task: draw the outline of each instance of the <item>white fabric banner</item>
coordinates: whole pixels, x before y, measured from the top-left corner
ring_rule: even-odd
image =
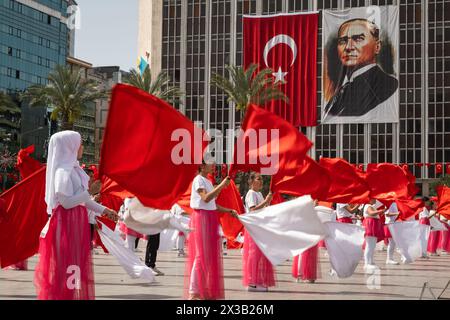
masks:
[[[436,218],[436,216],[434,216],[430,218],[430,224],[432,228],[432,231],[446,231],[447,229],[443,223]]]
[[[140,233],[147,235],[154,235],[160,233],[165,229],[168,229],[170,224],[170,220],[174,215],[168,210],[163,210],[155,209],[143,206],[141,202],[137,198],[133,198],[129,203],[127,208],[125,208],[124,218],[124,222],[128,228],[130,228]]]
[[[171,251],[176,248],[176,243],[178,238],[179,230],[173,229],[166,229],[161,232],[160,237],[160,245],[158,251]],[[184,224],[189,225],[189,221],[190,221],[189,217],[184,216],[180,215],[175,215],[175,219]]]
[[[273,265],[277,265],[283,262],[289,258],[300,254],[306,250],[312,247],[325,237],[326,231],[314,209],[313,202],[310,196],[306,196],[262,209],[238,217],[252,238],[264,254]]]
[[[394,240],[402,255],[405,263],[411,263],[413,262],[422,255],[422,247],[427,241],[423,242],[422,239],[428,239],[430,228],[429,226],[421,224],[417,221],[408,221],[404,222],[397,222],[389,225],[389,229],[393,239]]]
[[[328,235],[325,239],[327,249],[331,265],[336,272],[339,278],[346,278],[352,276],[363,256],[363,251],[362,247],[364,242],[364,228],[356,225],[336,222],[328,222],[323,224],[327,230]]]
[[[327,207],[321,206],[317,206],[316,205],[315,210],[318,216],[322,223],[329,222],[335,222],[336,220],[336,215],[335,210],[332,209]]]
[[[102,242],[110,254],[114,256],[130,277],[134,279],[138,279],[139,278],[148,281],[148,283],[154,282],[155,278],[150,268],[145,265],[133,252],[125,247],[123,241],[118,234],[111,230],[107,226],[100,222],[102,228],[98,230],[98,234],[99,234]]]

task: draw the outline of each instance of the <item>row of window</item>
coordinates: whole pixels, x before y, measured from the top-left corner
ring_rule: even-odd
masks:
[[[44,85],[48,84],[48,79],[44,78],[40,76],[34,75],[12,68],[6,68],[2,67],[1,69],[0,67],[0,74],[5,74],[7,77],[16,79],[23,80],[36,84],[40,84]]]
[[[18,38],[23,39],[47,48],[54,50],[58,52],[58,54],[64,55],[67,53],[65,48],[50,40],[42,37],[33,35],[18,28],[11,26],[2,24],[0,30],[10,35]]]
[[[10,9],[33,19],[52,26],[61,28],[59,24],[59,19],[40,11],[36,10],[32,8],[17,2],[13,0],[9,0],[8,7]]]
[[[48,68],[53,69],[55,68],[57,63],[49,59],[45,58],[25,52],[24,53],[21,49],[17,49],[12,47],[0,46],[0,53],[4,53],[12,57],[15,57],[38,65],[47,67]]]

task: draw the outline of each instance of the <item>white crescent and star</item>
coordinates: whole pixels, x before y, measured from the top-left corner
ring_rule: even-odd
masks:
[[[295,63],[297,56],[297,46],[294,39],[287,35],[283,34],[279,34],[270,39],[266,44],[264,50],[264,58],[266,66],[269,67],[268,62],[268,55],[271,49],[280,44],[285,44],[289,46],[293,53],[293,57],[290,67]],[[272,74],[275,78],[275,83],[281,82],[282,84],[286,83],[285,77],[287,76],[288,72],[285,72],[284,73],[280,65],[277,72]]]

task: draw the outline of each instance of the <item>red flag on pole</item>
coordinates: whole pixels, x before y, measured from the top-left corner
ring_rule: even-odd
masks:
[[[273,101],[267,104],[265,108],[285,119],[295,126],[317,126],[316,82],[318,25],[319,13],[300,13],[298,14],[285,14],[270,16],[244,16],[243,21],[244,57],[244,66],[248,67],[252,63],[258,64],[260,70],[270,67],[273,71],[274,81],[286,95],[290,102],[278,101]]]
[[[387,205],[398,199],[409,199],[409,191],[408,187],[410,182],[404,170],[399,166],[389,163],[381,163],[379,164],[369,164],[367,170],[366,181],[371,191],[371,198],[377,199]]]
[[[230,168],[230,176],[239,171],[253,171],[268,175],[273,175],[274,182],[282,179],[285,175],[294,176],[305,157],[312,144],[301,132],[286,121],[270,112],[251,104],[248,108],[242,125],[242,129],[244,134],[238,137],[238,141],[235,146],[234,157],[234,161]],[[267,169],[266,173],[261,169]]]
[[[319,199],[325,201],[339,203],[368,203],[370,190],[360,172],[348,162],[343,159],[337,158],[320,158],[319,165],[328,170],[331,182],[326,199]]]
[[[442,215],[448,219],[450,219],[450,188],[446,186],[440,186],[436,189],[437,191],[438,199],[437,212]]]
[[[164,101],[134,87],[126,85],[117,85],[113,90],[102,149],[100,165],[100,176],[105,175],[113,180],[124,189],[133,194],[146,206],[159,209],[169,209],[185,191],[196,175],[198,167],[201,163],[203,151],[207,144],[202,141],[203,132],[193,124],[190,120]]]

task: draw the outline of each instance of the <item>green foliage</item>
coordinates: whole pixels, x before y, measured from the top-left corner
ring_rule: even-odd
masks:
[[[148,65],[142,75],[138,70],[134,69],[130,70],[129,76],[124,79],[124,83],[136,87],[165,101],[172,105],[180,102],[180,98],[184,95],[180,88],[170,85],[170,79],[169,75],[165,71],[161,71],[152,83],[152,76],[151,71]]]
[[[439,186],[443,185],[449,187],[450,187],[450,175],[447,175],[443,176],[437,181],[430,184],[430,194],[431,196],[435,196],[436,194],[436,188]]]

